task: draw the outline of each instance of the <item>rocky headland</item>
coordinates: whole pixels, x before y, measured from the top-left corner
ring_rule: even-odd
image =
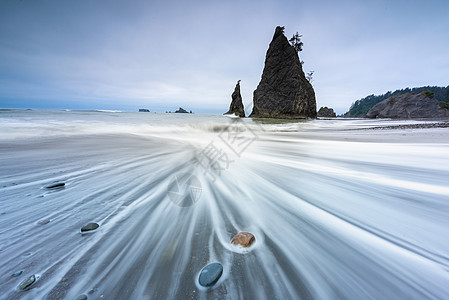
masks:
[[[443,107],[440,102],[433,97],[433,93],[429,92],[422,92],[420,93],[407,93],[397,96],[392,96],[380,102],[371,108],[366,115],[367,118],[383,118],[402,119],[425,118],[436,118],[449,117],[449,110]]]
[[[315,93],[312,86],[306,78],[303,71],[297,51],[290,43],[284,34],[284,28],[279,26],[276,29],[268,50],[266,54],[265,64],[261,80],[257,88],[254,92],[253,101],[254,105],[250,117],[261,118],[285,118],[289,119],[302,118],[317,118]]]
[[[421,86],[423,87],[418,87],[398,89],[394,91],[389,91],[383,94],[376,95],[372,94],[365,97],[357,100],[353,102],[350,108],[344,115],[344,117],[355,118],[361,118],[365,117],[369,110],[382,101],[393,96],[399,96],[408,93],[418,94],[423,92],[428,94],[433,92],[433,98],[439,101],[441,106],[449,109],[449,86]]]

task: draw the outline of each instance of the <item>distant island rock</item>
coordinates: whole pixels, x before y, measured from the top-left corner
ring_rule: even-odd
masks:
[[[242,80],[238,80],[235,88],[234,91],[231,96],[232,99],[229,110],[223,115],[231,114],[235,114],[235,115],[243,118],[245,115],[244,106],[242,101],[242,97],[240,91],[240,81]]]
[[[336,117],[336,114],[332,108],[325,107],[321,107],[318,111],[317,116],[320,117]]]
[[[265,65],[260,83],[254,92],[253,103],[253,110],[250,117],[261,118],[285,118],[289,119],[298,118],[316,118],[316,103],[315,94],[312,86],[304,75],[297,51],[289,42],[284,34],[284,27],[277,26],[268,50],[266,54]]]
[[[139,112],[150,112],[150,110],[148,109],[139,109]]]
[[[378,103],[371,108],[365,116],[369,118],[387,118],[400,119],[423,118],[432,118],[449,117],[449,110],[444,107],[444,103],[434,99],[434,93],[426,91],[428,92],[414,93],[406,93],[402,95],[392,96]]]
[[[177,113],[190,113],[184,109],[182,107],[178,107],[180,108],[174,112]],[[190,111],[191,114],[193,112]]]

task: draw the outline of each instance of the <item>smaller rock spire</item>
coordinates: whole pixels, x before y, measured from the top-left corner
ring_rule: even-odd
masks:
[[[240,117],[245,117],[245,113],[241,95],[240,90],[240,81],[242,80],[238,80],[234,91],[232,94],[232,99],[229,110],[224,114],[234,114]]]

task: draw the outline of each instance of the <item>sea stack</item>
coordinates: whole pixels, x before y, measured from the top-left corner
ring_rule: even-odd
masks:
[[[241,95],[240,90],[240,81],[242,80],[238,80],[235,88],[233,93],[232,94],[232,99],[229,110],[225,114],[225,115],[230,114],[234,114],[237,116],[241,117],[245,117],[245,113]]]
[[[317,118],[315,93],[312,86],[305,77],[297,51],[289,42],[284,34],[284,27],[277,26],[274,35],[266,55],[265,64],[261,80],[257,88],[254,92],[253,103],[254,101],[253,110],[250,117],[263,118],[283,118],[294,119]]]
[[[325,107],[321,107],[318,111],[317,116],[320,117],[328,118],[332,118],[336,117],[336,114],[332,108]]]

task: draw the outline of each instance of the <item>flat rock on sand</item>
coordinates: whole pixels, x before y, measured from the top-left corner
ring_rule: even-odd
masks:
[[[25,290],[27,289],[36,282],[37,279],[35,275],[32,275],[22,281],[18,286],[17,289],[20,290]]]
[[[97,223],[92,223],[94,222],[87,224],[81,228],[81,232],[87,232],[95,230],[100,227],[99,226]]]
[[[46,186],[45,188],[50,189],[60,189],[65,187],[65,183],[63,182],[55,182],[57,183],[53,183]]]

